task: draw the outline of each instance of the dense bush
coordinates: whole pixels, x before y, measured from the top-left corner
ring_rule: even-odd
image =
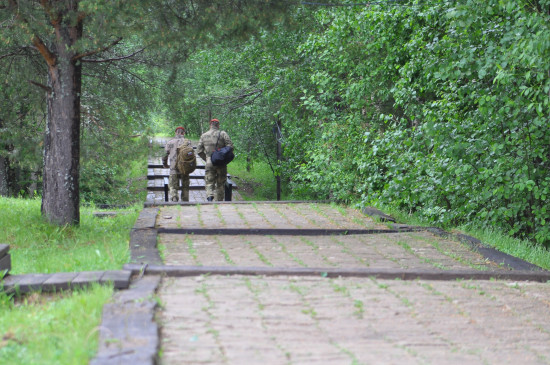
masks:
[[[220,47],[225,51],[209,53],[208,61],[193,60],[207,78],[194,77],[191,83],[203,84],[226,95],[246,86],[261,90],[262,95],[244,108],[233,109],[224,116],[233,130],[238,151],[267,151],[273,159],[274,141],[264,138],[249,146],[257,128],[266,131],[278,120],[282,125],[285,162],[281,172],[300,197],[328,198],[351,203],[371,204],[377,202],[414,212],[439,225],[473,224],[491,227],[546,245],[550,244],[550,213],[547,209],[550,199],[550,130],[548,126],[550,111],[550,1],[501,0],[469,1],[435,1],[381,2],[371,6],[301,7],[294,14],[294,27],[265,33],[243,45]],[[242,129],[243,121],[253,120]]]
[[[289,133],[288,146],[307,146],[306,150],[287,148],[290,161],[300,160],[299,171],[294,177],[315,195],[353,202],[359,197],[365,204],[376,200],[420,213],[434,222],[445,224],[475,222],[504,229],[511,234],[532,239],[545,244],[550,244],[549,212],[550,184],[550,131],[547,127],[550,113],[550,3],[545,0],[537,2],[491,0],[486,2],[466,1],[456,2],[434,1],[430,5],[333,9],[316,13],[319,27],[298,49],[311,70],[311,85],[302,96],[302,107],[316,118],[287,124],[288,129],[306,124],[318,135],[313,142],[309,133]]]

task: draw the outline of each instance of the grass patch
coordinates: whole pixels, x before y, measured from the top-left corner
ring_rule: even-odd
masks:
[[[244,200],[251,201],[267,201],[276,200],[276,186],[277,188],[276,178],[269,164],[263,161],[255,161],[248,172],[246,166],[247,164],[245,155],[238,155],[228,166],[228,172],[238,187],[238,191]],[[286,184],[282,183],[281,190],[281,200],[290,200],[290,192]]]
[[[47,223],[42,219],[40,210],[41,201],[37,199],[21,199],[0,197],[0,219],[3,228],[0,232],[0,242],[9,244],[12,261],[12,269],[11,274],[67,272],[80,271],[109,270],[119,270],[129,259],[129,232],[138,217],[141,207],[137,205],[132,208],[117,210],[117,215],[112,217],[100,218],[94,216],[93,212],[98,210],[91,207],[81,208],[81,222],[79,226],[65,226],[61,227]]]
[[[98,341],[98,330],[103,306],[111,297],[113,289],[105,286],[94,285],[87,290],[78,290],[61,294],[47,295],[33,294],[27,297],[23,297],[19,302],[0,293],[0,363],[13,365],[44,364],[88,364],[97,351]]]
[[[491,229],[484,229],[466,226],[457,228],[459,232],[475,237],[487,245],[495,248],[501,251],[534,264],[545,269],[550,270],[550,252],[542,246],[529,241],[512,238],[505,234]]]
[[[478,239],[486,245],[513,256],[524,260],[545,269],[550,270],[550,251],[543,246],[537,245],[530,241],[513,238],[504,233],[494,229],[477,227],[474,225],[467,225],[456,227],[441,227],[444,229],[451,232],[464,234]],[[400,223],[419,226],[434,226],[416,215],[407,213],[391,207],[384,206],[379,208],[389,215],[393,217]]]

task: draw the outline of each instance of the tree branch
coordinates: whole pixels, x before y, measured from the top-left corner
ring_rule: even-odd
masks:
[[[124,38],[120,37],[114,41],[110,44],[98,50],[85,52],[74,56],[72,59],[74,61],[103,52],[111,48],[120,42],[120,41]],[[91,61],[87,61],[85,62],[89,62]]]
[[[39,87],[45,90],[49,93],[53,90],[49,87],[40,83],[36,82],[32,80],[28,80],[29,83]]]
[[[46,62],[50,67],[54,66],[57,60],[56,56],[49,49],[38,36],[34,36],[32,41],[34,46],[35,46],[46,61]]]
[[[143,48],[137,51],[132,54],[126,56],[116,57],[118,58],[102,59],[95,60],[93,59],[84,59],[80,60],[83,62],[96,63],[101,63],[118,61],[130,58],[144,51],[145,48]]]

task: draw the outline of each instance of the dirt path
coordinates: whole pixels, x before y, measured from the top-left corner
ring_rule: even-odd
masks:
[[[355,210],[323,204],[232,203],[161,207],[156,222],[159,245],[166,267],[186,269],[184,277],[164,277],[158,293],[162,304],[156,319],[161,328],[161,364],[513,364],[550,364],[550,285],[533,281],[515,280],[402,280],[360,275],[361,270],[381,270],[387,273],[417,270],[430,273],[469,272],[514,275],[517,270],[487,259],[467,245],[423,231],[406,231],[375,221]],[[193,268],[241,269],[247,275],[192,275]],[[254,275],[255,270],[281,268],[301,275]],[[348,278],[325,275],[333,269],[347,270]]]

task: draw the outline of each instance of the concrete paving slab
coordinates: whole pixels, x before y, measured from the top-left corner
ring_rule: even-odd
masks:
[[[356,267],[413,269],[418,268],[431,268],[441,270],[463,269],[494,270],[507,270],[486,259],[480,254],[473,251],[465,244],[436,236],[429,232],[409,232],[402,233],[343,236],[271,236],[252,235],[230,236],[208,235],[182,235],[160,234],[158,242],[164,249],[166,265],[255,266],[280,267],[314,267],[351,268]]]
[[[435,282],[344,278],[201,276],[190,278],[164,278],[159,294],[163,307],[159,314],[163,337],[161,364],[179,364],[184,358],[187,363],[216,364],[220,362],[246,364],[314,363],[453,364],[473,363],[510,364],[517,362],[538,364],[547,363],[550,358],[550,315],[550,285],[543,283],[510,283],[499,281],[439,281]]]
[[[157,228],[256,228],[288,228],[305,229],[309,228],[326,229],[389,229],[387,225],[378,223],[355,209],[347,208],[341,208],[327,204],[306,203],[298,204],[275,204],[268,202],[264,203],[236,204],[218,204],[172,207],[162,207],[157,220]]]

